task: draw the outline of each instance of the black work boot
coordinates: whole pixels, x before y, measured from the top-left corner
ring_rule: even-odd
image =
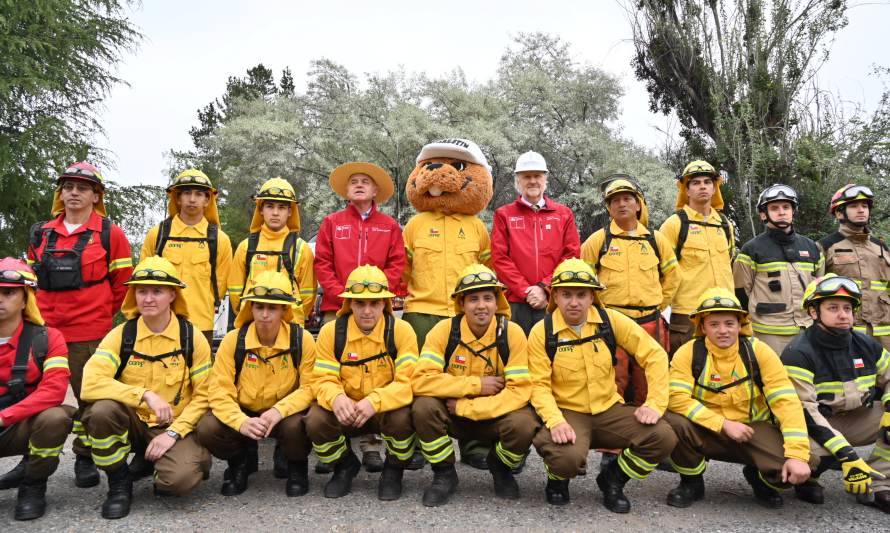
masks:
[[[569,480],[560,480],[548,479],[545,489],[545,494],[547,503],[552,505],[561,506],[567,505],[570,501],[569,484]]]
[[[333,467],[329,464],[323,462],[319,460],[315,465],[314,470],[316,474],[329,474],[333,472]]]
[[[819,484],[818,479],[812,478],[812,477],[805,482],[794,486],[794,489],[797,499],[813,504],[820,505],[824,503],[824,492],[823,487]]]
[[[77,455],[74,466],[75,478],[75,486],[81,488],[87,488],[96,486],[100,483],[100,478],[98,470],[93,461],[92,457],[88,455]]]
[[[362,452],[362,464],[366,472],[373,473],[384,471],[384,461],[379,451],[374,450]]]
[[[233,496],[241,494],[247,489],[248,483],[248,478],[251,473],[251,460],[249,450],[241,455],[227,461],[228,467],[224,473],[224,478],[220,493],[225,496]]]
[[[519,486],[514,477],[511,468],[505,465],[496,454],[494,446],[487,456],[486,461],[493,478],[494,490],[496,497],[506,499],[515,500],[520,498]]]
[[[18,464],[0,477],[0,490],[3,490],[18,487],[23,480],[24,480],[26,467],[28,462],[28,456],[24,455]]]
[[[416,450],[412,456],[408,463],[405,467],[406,470],[420,470],[424,468],[426,461],[422,454],[421,450]]]
[[[276,441],[276,445],[273,454],[273,474],[276,479],[289,479],[289,463],[285,457],[283,449],[281,447],[280,442]]]
[[[667,504],[674,507],[683,508],[689,507],[696,501],[703,499],[705,491],[704,481],[702,475],[681,475],[681,480],[678,486],[673,489],[668,493],[667,500]]]
[[[458,484],[458,478],[454,464],[450,462],[441,462],[436,464],[432,464],[433,476],[432,484],[425,489],[422,500],[423,505],[429,507],[434,507],[444,505],[456,491]]]
[[[132,481],[130,478],[128,466],[125,462],[121,467],[112,472],[106,472],[108,483],[108,491],[106,499],[102,504],[101,517],[108,519],[118,519],[129,515],[132,497]]]
[[[129,464],[129,470],[131,479],[134,481],[153,475],[154,471],[154,463],[144,458],[144,451],[137,451],[133,457]]]
[[[14,513],[15,520],[30,520],[38,518],[45,514],[46,506],[45,494],[47,486],[47,482],[44,478],[43,480],[23,480],[18,488],[17,500]]]
[[[287,471],[286,492],[287,497],[296,497],[304,495],[308,492],[309,488],[308,469],[308,460],[300,461],[287,461],[286,468]]]
[[[402,493],[402,480],[405,467],[400,464],[396,464],[388,458],[384,463],[378,486],[378,499],[382,501],[393,501],[399,499]]]
[[[623,493],[623,489],[625,485],[630,478],[620,468],[618,461],[614,461],[607,466],[596,478],[596,482],[603,494],[603,502],[606,508],[615,513],[629,513],[631,505],[629,501]]]
[[[877,508],[885,513],[890,513],[890,491],[882,491],[874,493],[874,498],[873,505]]]
[[[483,470],[488,470],[486,459],[488,452],[488,447],[478,441],[459,441],[460,462],[476,469]]]
[[[743,467],[743,474],[746,480],[752,487],[756,501],[767,508],[777,509],[783,507],[783,500],[780,494],[775,490],[767,485],[760,477],[758,471],[754,466],[747,465]]]
[[[352,451],[348,450],[341,461],[334,466],[334,472],[331,478],[324,487],[324,496],[327,498],[340,498],[350,493],[353,478],[357,475],[361,467],[361,463]]]

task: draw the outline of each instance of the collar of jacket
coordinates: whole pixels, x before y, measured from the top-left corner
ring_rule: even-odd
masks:
[[[614,219],[610,219],[610,232],[614,235],[618,235],[628,233],[630,233],[620,227]],[[636,236],[643,236],[647,235],[651,233],[648,228],[638,221],[635,230]]]
[[[718,210],[711,206],[710,214],[706,217],[688,205],[688,204],[683,206],[684,211],[685,210],[690,221],[698,221],[719,224],[721,220]]]
[[[144,320],[144,317],[139,316],[137,323],[137,334],[136,338],[137,342],[141,341],[152,336],[162,336],[174,341],[179,341],[179,323],[171,309],[170,314],[170,319],[165,329],[159,333],[154,333],[147,325]]]
[[[472,344],[474,342],[478,342],[481,348],[487,346],[495,341],[498,315],[494,315],[482,337],[477,338],[470,328],[466,314],[461,321],[461,339],[468,344]]]
[[[577,335],[570,325],[568,325],[563,316],[561,310],[557,309],[552,313],[553,321],[553,328],[554,334],[558,334],[568,329],[573,335]],[[586,324],[597,324],[601,323],[601,319],[598,312],[597,312],[592,305],[588,310]]]
[[[796,233],[792,227],[791,231],[787,233],[783,230],[778,228],[772,228],[766,227],[765,234],[770,238],[776,242],[783,244],[788,244],[793,243],[796,239]]]
[[[347,206],[345,210],[349,213],[354,217],[360,220],[362,219],[362,214],[354,204],[350,202]],[[376,201],[373,201],[370,209],[368,212],[368,216],[367,220],[370,220],[378,211]]]
[[[373,330],[367,335],[361,330],[357,324],[354,316],[351,314],[348,320],[347,335],[347,343],[358,341],[364,338],[381,345],[384,345],[383,332],[385,325],[385,314],[383,314],[377,322]]]
[[[266,347],[259,341],[255,323],[251,321],[245,339],[245,348],[249,350],[257,350],[263,348],[270,348],[275,351],[281,351],[289,348],[290,338],[289,339],[290,332],[287,325],[283,321],[280,325],[276,338],[272,347]]]
[[[51,228],[61,235],[66,236],[82,233],[88,229],[97,233],[101,232],[102,228],[102,218],[104,218],[93,209],[87,221],[69,234],[67,228],[64,223],[65,215],[63,212],[55,219],[44,225],[44,228]]]
[[[705,336],[705,345],[709,353],[713,355],[715,359],[723,361],[732,360],[740,357],[739,350],[739,342],[738,337],[732,345],[726,348],[721,348],[712,342]]]
[[[527,203],[523,199],[522,195],[518,195],[514,203],[519,207],[532,212],[536,211]],[[552,205],[552,201],[545,193],[542,197],[544,200],[544,206],[538,209],[538,211],[553,211],[555,210]]]
[[[171,226],[171,234],[176,235],[180,235],[187,229],[191,229],[196,231],[202,235],[206,235],[209,223],[206,217],[204,217],[196,224],[192,226],[187,225],[181,218],[178,212],[173,218]]]
[[[19,324],[10,337],[6,344],[11,348],[13,353],[13,358],[17,349],[19,340],[23,329],[24,319],[23,317]]]
[[[867,241],[870,235],[869,228],[866,226],[860,229],[860,228],[845,223],[841,223],[838,230],[842,235],[852,241],[859,242],[863,242]]]
[[[279,230],[273,230],[268,226],[264,222],[261,228],[261,235],[267,239],[272,241],[282,239],[289,233],[291,232],[291,229],[286,225]]]
[[[847,352],[850,346],[852,335],[852,329],[848,331],[846,335],[834,335],[822,328],[819,324],[814,322],[809,329],[809,336],[814,347],[823,347],[832,352],[841,351]]]

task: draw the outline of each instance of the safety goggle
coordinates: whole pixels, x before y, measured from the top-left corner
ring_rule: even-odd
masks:
[[[201,187],[212,188],[210,181],[206,177],[197,175],[186,175],[188,176],[183,176],[175,180],[171,186],[172,187],[197,186]]]
[[[595,279],[594,275],[588,272],[580,271],[577,272],[573,271],[564,271],[553,277],[553,282],[571,282],[578,281],[591,284],[595,284]]]
[[[875,195],[870,187],[862,185],[857,185],[848,188],[844,190],[841,194],[843,199],[851,200],[856,199],[861,195],[867,199],[873,199]]]
[[[257,194],[257,198],[284,198],[291,201],[295,201],[296,199],[294,192],[288,189],[277,187],[270,187],[262,190]]]
[[[820,296],[829,296],[837,294],[842,289],[846,291],[852,296],[861,297],[861,291],[856,282],[848,278],[839,276],[821,280],[816,286],[814,290],[814,294]]]
[[[13,270],[4,270],[0,272],[0,280],[7,282],[19,283],[26,286],[32,287],[36,287],[36,282],[34,279],[19,271]]]
[[[73,166],[67,168],[64,172],[62,177],[74,176],[82,176],[88,178],[94,179],[99,181],[103,181],[102,176],[96,172],[91,171],[80,167]]]
[[[180,283],[179,280],[166,272],[161,270],[149,269],[141,269],[133,273],[131,277],[132,280],[150,280],[168,282]]]
[[[711,297],[703,300],[698,309],[701,311],[706,311],[710,309],[727,309],[742,310],[738,303],[731,299],[726,297],[721,297]]]
[[[364,281],[362,282],[355,282],[346,287],[347,291],[353,294],[361,294],[367,292],[377,294],[389,289],[387,286],[383,284],[375,282]]]
[[[797,201],[797,194],[792,188],[786,185],[773,185],[765,190],[762,194],[762,200],[770,201],[775,200],[784,199],[793,201]]]
[[[711,177],[717,176],[712,167],[707,167],[699,164],[687,169],[688,170],[680,177],[692,177],[702,175],[710,176]]]
[[[278,288],[269,287],[261,286],[255,286],[249,291],[253,295],[263,297],[268,296],[280,298],[292,298],[292,295],[288,292]]]

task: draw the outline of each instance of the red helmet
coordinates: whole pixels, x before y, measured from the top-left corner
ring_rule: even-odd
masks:
[[[0,259],[0,287],[19,287],[24,286],[34,288],[37,286],[37,279],[33,270],[24,261],[10,257]]]
[[[867,202],[870,209],[873,205],[874,193],[868,186],[853,184],[847,184],[839,189],[832,197],[829,205],[828,214],[833,215],[837,209],[849,203],[863,200]]]
[[[100,190],[104,190],[104,180],[101,174],[97,168],[91,164],[85,161],[81,161],[69,165],[60,176],[56,182],[59,183],[66,179],[77,179],[89,182],[98,186]]]

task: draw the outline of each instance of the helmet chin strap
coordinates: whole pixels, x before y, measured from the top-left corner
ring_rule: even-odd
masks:
[[[841,207],[841,217],[839,220],[841,223],[849,225],[859,229],[867,228],[869,221],[870,217],[863,223],[853,221],[847,218],[846,211],[846,204]]]
[[[853,328],[839,328],[827,326],[821,319],[821,314],[818,304],[816,307],[816,317],[815,322],[819,324],[826,332],[835,337],[843,337],[849,335]]]

